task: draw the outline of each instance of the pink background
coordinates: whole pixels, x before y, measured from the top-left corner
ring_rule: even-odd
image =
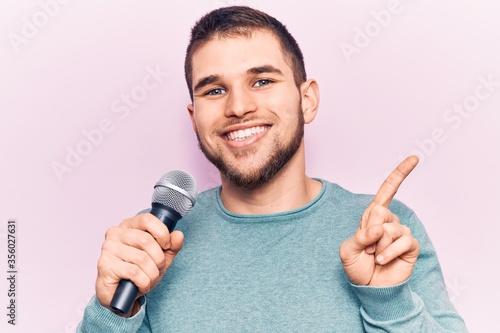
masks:
[[[397,197],[413,208],[425,224],[438,252],[453,302],[463,316],[471,332],[491,332],[498,329],[499,280],[493,273],[497,264],[499,221],[494,208],[498,207],[500,128],[500,5],[495,1],[323,1],[225,1],[219,0],[175,1],[37,1],[3,1],[0,5],[0,159],[0,267],[6,267],[6,225],[9,218],[18,219],[18,271],[17,326],[6,325],[7,280],[0,278],[0,332],[73,332],[93,291],[97,261],[106,228],[150,205],[153,184],[167,171],[180,168],[194,174],[201,191],[219,183],[218,175],[198,150],[186,109],[189,99],[183,75],[183,59],[190,28],[203,13],[220,6],[245,3],[271,13],[286,24],[303,49],[309,77],[318,79],[321,90],[321,110],[314,123],[306,127],[308,175],[328,179],[356,192],[374,193],[390,170],[405,156],[417,152],[422,162],[401,188]],[[87,154],[58,176],[53,167],[54,163],[65,164],[69,148]],[[148,78],[148,68],[165,72],[157,84]],[[464,102],[471,111],[461,116],[448,110]],[[134,109],[119,100],[126,94],[135,96]],[[346,56],[342,51],[348,43],[357,52]],[[95,130],[101,125],[108,131],[100,137]],[[92,144],[83,133],[94,133]],[[481,82],[488,79],[494,83],[488,87]],[[142,88],[145,78],[151,90]]]

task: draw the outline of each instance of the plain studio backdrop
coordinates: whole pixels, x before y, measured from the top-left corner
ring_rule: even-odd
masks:
[[[327,179],[355,192],[374,193],[387,175],[405,155],[418,154],[422,161],[395,196],[413,208],[428,230],[439,256],[451,298],[472,332],[493,332],[499,328],[498,310],[499,286],[493,270],[498,261],[498,207],[500,132],[500,5],[495,1],[429,1],[392,0],[361,2],[345,1],[224,1],[220,0],[174,1],[103,1],[34,0],[0,2],[0,265],[3,271],[0,281],[0,332],[72,333],[94,291],[97,261],[105,230],[149,205],[154,183],[168,170],[183,169],[195,175],[201,191],[220,183],[218,173],[199,152],[186,109],[189,97],[183,74],[183,61],[191,27],[202,14],[221,6],[244,4],[266,11],[286,24],[303,49],[308,76],[318,79],[322,100],[316,121],[306,127],[307,174]],[[7,222],[16,219],[16,326],[8,325],[9,285],[7,270]]]

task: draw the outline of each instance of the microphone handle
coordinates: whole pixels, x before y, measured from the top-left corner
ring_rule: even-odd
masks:
[[[139,292],[137,286],[131,281],[127,279],[121,279],[110,304],[113,309],[123,314],[127,314],[130,310]],[[162,221],[168,228],[169,232],[173,231],[177,222],[181,217],[181,215],[172,209],[159,203],[153,202],[150,213]]]

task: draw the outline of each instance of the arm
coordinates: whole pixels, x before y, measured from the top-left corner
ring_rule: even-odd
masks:
[[[361,303],[361,314],[367,332],[466,332],[465,326],[449,301],[437,257],[422,225],[413,213],[401,204],[390,206],[396,213],[388,209],[389,205],[402,182],[414,168],[419,161],[415,156],[405,159],[387,178],[377,193],[373,201],[364,212],[357,230],[354,235],[341,245],[340,254],[344,270],[354,289]]]
[[[360,311],[366,332],[468,332],[462,319],[457,313],[449,299],[441,270],[436,254],[423,226],[413,212],[406,210],[406,216],[400,214],[402,223],[409,226],[414,237],[420,242],[420,253],[410,278],[395,286],[377,287],[352,285],[362,304]]]
[[[77,332],[87,333],[100,332],[150,332],[147,322],[145,297],[141,297],[156,287],[161,280],[168,268],[183,245],[183,234],[179,231],[175,231],[170,234],[167,227],[158,219],[150,214],[140,214],[132,218],[124,220],[118,227],[109,228],[106,233],[106,237],[98,263],[98,275],[96,283],[96,295],[91,301],[85,310],[84,317],[78,328]],[[123,279],[131,280],[139,289],[139,294],[132,310],[128,314],[120,315],[111,310],[110,304],[118,284]]]
[[[95,295],[86,307],[82,321],[78,325],[76,332],[79,333],[107,332],[112,333],[125,332],[150,333],[151,331],[147,322],[145,314],[146,313],[144,296],[140,298],[141,307],[135,315],[127,318],[116,314],[112,311],[102,305]]]

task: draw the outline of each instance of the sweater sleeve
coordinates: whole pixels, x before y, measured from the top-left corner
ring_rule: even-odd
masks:
[[[125,318],[117,315],[99,303],[95,295],[90,301],[85,310],[83,318],[79,324],[76,331],[78,333],[95,333],[99,332],[114,333],[152,333],[146,319],[145,321],[146,307],[146,301],[144,296],[140,298],[141,308],[135,316],[129,318]]]
[[[384,287],[352,286],[361,303],[360,311],[366,332],[427,332],[431,333],[448,332],[467,332],[464,322],[454,308],[448,296],[444,279],[435,250],[422,224],[413,212],[400,203],[396,202],[396,207],[390,207],[393,212],[400,217],[401,223],[409,226],[414,237],[420,242],[420,253],[410,279],[396,286]]]

